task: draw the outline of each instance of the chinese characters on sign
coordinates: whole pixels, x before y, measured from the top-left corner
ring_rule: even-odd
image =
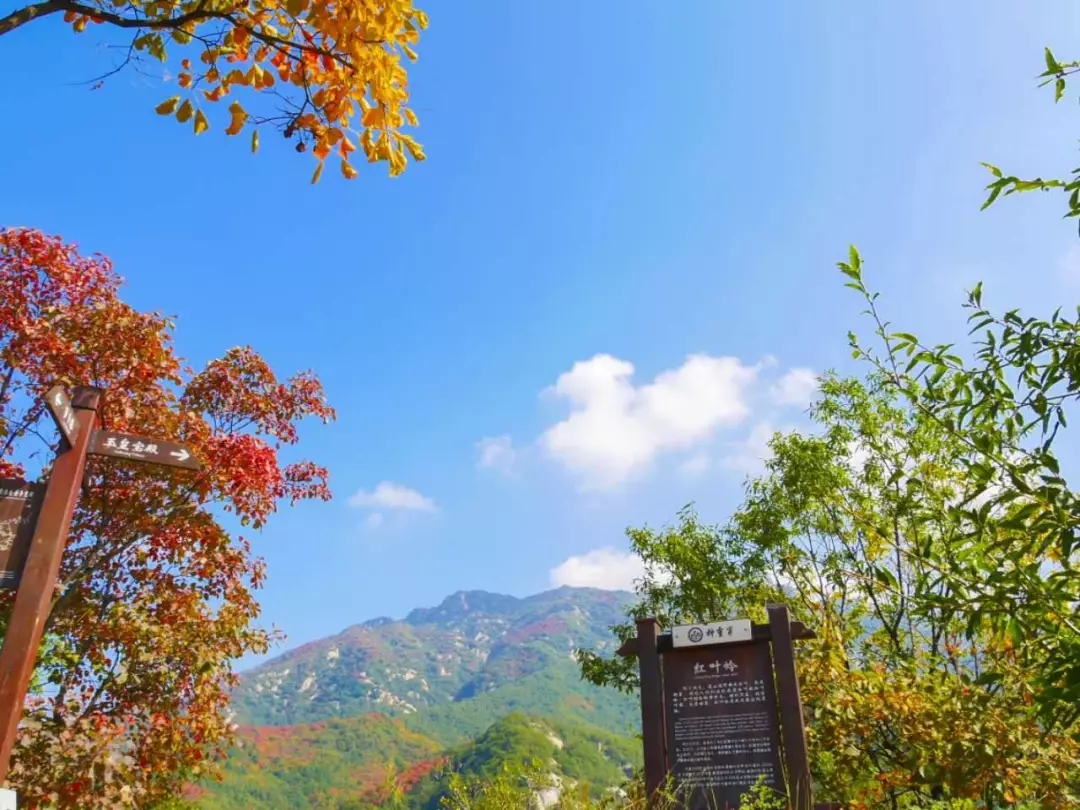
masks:
[[[61,387],[57,386],[49,390],[45,397],[45,403],[61,434],[70,446],[74,444],[79,432],[78,423],[70,399]]]
[[[94,434],[92,445],[89,451],[91,455],[99,455],[197,470],[201,469],[201,465],[185,446],[173,442],[105,431],[99,431]]]
[[[672,629],[672,644],[674,648],[750,641],[752,637],[752,624],[748,619],[738,620],[697,625],[677,626]]]
[[[665,702],[670,768],[678,786],[689,794],[685,798],[687,810],[739,808],[740,798],[763,776],[766,786],[785,791],[780,758],[780,730],[768,641],[739,644],[686,649],[663,656]]]
[[[32,543],[34,527],[43,489],[40,485],[9,479],[0,479],[0,588],[9,589],[17,587]]]

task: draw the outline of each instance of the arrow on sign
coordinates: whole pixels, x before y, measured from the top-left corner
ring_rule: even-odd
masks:
[[[175,442],[107,431],[97,431],[93,437],[89,454],[196,470],[202,469],[200,462],[192,456],[188,448]]]

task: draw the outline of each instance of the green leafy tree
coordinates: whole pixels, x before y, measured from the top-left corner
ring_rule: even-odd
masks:
[[[878,314],[877,295],[866,289],[859,253],[853,248],[841,268],[868,303],[878,342],[868,348],[851,335],[854,354],[871,362],[912,409],[964,446],[962,485],[957,497],[946,504],[923,505],[922,519],[949,527],[948,541],[934,551],[934,575],[922,582],[914,598],[928,610],[944,610],[965,618],[968,638],[988,630],[1005,642],[1015,658],[1031,671],[1035,697],[1049,726],[1072,725],[1080,715],[1080,573],[1076,572],[1080,557],[1080,500],[1064,478],[1057,452],[1067,421],[1066,413],[1080,395],[1080,318],[1072,321],[1057,311],[1048,319],[1024,317],[1015,309],[998,315],[983,305],[981,285],[972,290],[967,301],[974,338],[970,360],[962,357],[952,345],[924,346],[913,334],[897,332]]]
[[[940,560],[965,530],[949,521],[928,519],[946,513],[966,491],[971,449],[957,436],[904,401],[882,373],[863,381],[826,377],[812,415],[817,432],[774,436],[766,472],[748,484],[745,501],[724,527],[703,526],[690,508],[673,528],[630,530],[630,541],[648,571],[637,587],[639,601],[632,614],[656,614],[664,625],[747,616],[761,621],[765,602],[783,600],[819,637],[799,645],[799,667],[808,712],[812,768],[819,796],[859,807],[927,807],[942,800],[971,799],[985,808],[1010,806],[1024,799],[1046,808],[1076,807],[1080,748],[1066,733],[1046,734],[1030,699],[1031,668],[992,628],[972,627],[952,605],[956,595],[940,577]],[[581,652],[583,676],[597,683],[633,689],[635,672],[627,663]],[[614,630],[623,639],[634,633],[630,622]]]
[[[893,331],[878,311],[877,296],[866,287],[859,252],[852,246],[848,261],[839,264],[852,286],[866,299],[877,342],[869,346],[850,336],[854,355],[870,362],[909,405],[968,447],[962,496],[924,519],[952,526],[951,542],[940,550],[936,575],[915,595],[920,604],[966,616],[968,636],[988,629],[1009,644],[1015,657],[1033,672],[1034,699],[1048,728],[1074,724],[1080,716],[1080,573],[1076,572],[1080,557],[1080,500],[1063,475],[1059,454],[1069,412],[1080,395],[1080,307],[1072,318],[1059,309],[1047,318],[1026,317],[1017,310],[996,311],[984,304],[981,283],[967,295],[971,341],[967,353],[948,345],[926,345],[913,334]],[[1003,196],[1026,191],[1060,189],[1068,195],[1067,217],[1080,217],[1080,167],[1067,179],[1021,180],[987,164],[994,177],[984,209]],[[1080,62],[1061,62],[1046,48],[1043,85],[1053,85],[1056,102],[1065,96],[1068,78],[1080,70]]]

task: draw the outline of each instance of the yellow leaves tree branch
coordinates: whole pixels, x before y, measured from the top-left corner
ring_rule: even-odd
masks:
[[[350,180],[359,174],[351,162],[352,152],[362,151],[368,163],[386,163],[392,176],[401,175],[409,162],[426,159],[421,145],[403,129],[420,124],[409,106],[408,78],[403,60],[415,61],[420,32],[428,26],[428,15],[413,6],[412,0],[91,0],[82,4],[65,0],[46,0],[0,18],[0,36],[41,16],[60,12],[77,33],[94,23],[135,30],[131,53],[166,63],[173,48],[183,51],[176,83],[184,93],[167,99],[155,108],[160,115],[175,116],[179,123],[191,121],[196,135],[210,129],[209,106],[230,98],[227,135],[252,130],[252,152],[258,148],[257,126],[274,126],[302,152],[310,151],[319,163],[314,180],[320,176],[323,163],[333,152],[339,155],[342,175]]]

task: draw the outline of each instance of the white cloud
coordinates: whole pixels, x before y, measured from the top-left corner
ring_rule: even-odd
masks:
[[[392,510],[435,512],[436,508],[434,501],[415,490],[405,486],[384,480],[376,486],[372,492],[360,490],[348,500],[349,506]]]
[[[688,448],[711,437],[720,427],[738,425],[750,413],[745,394],[757,377],[758,367],[745,366],[738,358],[690,355],[679,368],[662,372],[650,383],[637,387],[632,383],[633,364],[601,353],[588,360],[575,363],[571,370],[561,375],[549,392],[570,402],[571,415],[544,432],[538,441],[549,456],[581,475],[584,489],[614,488],[648,468],[659,453]]]
[[[818,388],[817,376],[812,370],[803,368],[793,368],[786,373],[772,387],[770,392],[773,402],[779,405],[809,406],[813,400],[814,395]]]
[[[572,556],[548,572],[552,586],[590,587],[606,590],[633,590],[635,581],[644,575],[644,567],[640,558],[631,552],[618,550],[612,547],[603,547],[578,556]]]
[[[507,475],[512,471],[517,455],[510,436],[502,434],[502,436],[482,438],[476,445],[478,455],[477,466],[481,468],[492,469]]]

